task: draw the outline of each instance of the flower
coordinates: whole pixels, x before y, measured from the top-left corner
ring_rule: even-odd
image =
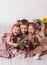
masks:
[[[47,17],[46,18],[42,18],[41,20],[43,24],[44,23],[46,26],[47,24]]]

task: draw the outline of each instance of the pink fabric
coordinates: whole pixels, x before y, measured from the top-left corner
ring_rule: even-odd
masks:
[[[5,41],[6,36],[4,36],[1,38],[0,47],[0,57],[10,58],[13,57],[13,53],[9,50],[8,49],[7,45]]]

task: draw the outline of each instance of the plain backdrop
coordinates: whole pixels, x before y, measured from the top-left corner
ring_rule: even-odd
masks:
[[[27,19],[31,22],[33,18],[38,18],[47,17],[47,0],[0,0],[0,35],[5,32],[8,32],[9,31],[11,26],[19,19],[23,19],[23,18]]]

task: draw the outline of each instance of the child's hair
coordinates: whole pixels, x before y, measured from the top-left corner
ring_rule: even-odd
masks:
[[[28,26],[30,25],[33,26],[33,27],[36,32],[37,27],[36,29],[36,24],[32,22],[30,22]]]
[[[19,27],[21,26],[17,23],[16,23],[12,26],[12,30],[14,27]]]
[[[21,22],[20,25],[28,25],[29,23],[27,19],[23,19],[19,22]]]

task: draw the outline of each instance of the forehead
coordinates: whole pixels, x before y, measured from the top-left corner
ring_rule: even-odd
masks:
[[[13,29],[20,29],[20,27],[14,26]]]
[[[30,24],[28,28],[35,28],[31,25]]]
[[[20,27],[27,27],[27,25],[20,25]]]

